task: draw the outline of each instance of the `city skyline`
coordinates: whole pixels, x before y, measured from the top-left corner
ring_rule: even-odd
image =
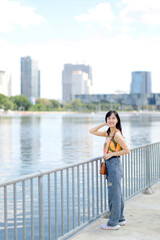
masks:
[[[90,1],[76,1],[71,0],[65,1],[48,1],[42,2],[29,0],[26,2],[22,0],[15,1],[7,0],[2,0],[0,4],[0,69],[8,72],[12,74],[12,94],[16,95],[20,94],[20,66],[19,59],[23,56],[30,56],[39,62],[39,67],[41,70],[41,81],[42,89],[41,94],[42,98],[62,99],[62,92],[61,75],[64,63],[91,65],[93,70],[93,93],[113,93],[117,91],[130,92],[131,76],[131,72],[136,71],[147,71],[152,72],[152,92],[160,92],[160,76],[158,56],[160,55],[160,35],[159,31],[160,19],[160,2],[156,0],[151,1],[147,0],[141,0],[141,4],[136,0],[130,0],[102,1],[98,0]],[[11,13],[9,9],[13,9]]]

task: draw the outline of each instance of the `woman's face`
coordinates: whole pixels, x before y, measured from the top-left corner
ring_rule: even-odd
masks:
[[[115,127],[118,121],[118,120],[113,112],[107,119],[107,125],[110,127]]]

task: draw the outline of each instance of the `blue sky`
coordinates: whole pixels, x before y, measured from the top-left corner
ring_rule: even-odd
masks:
[[[64,63],[82,63],[89,64],[93,70],[93,93],[112,93],[120,91],[125,92],[129,92],[131,79],[131,71],[139,70],[152,72],[152,86],[153,92],[160,92],[160,74],[159,67],[160,45],[160,0],[110,0],[106,1],[94,0],[48,0],[44,1],[40,0],[0,0],[0,69],[9,71],[12,75],[12,93],[15,95],[20,93],[20,57],[30,55],[33,59],[37,60],[41,71],[41,96],[46,98],[61,99],[61,77]]]

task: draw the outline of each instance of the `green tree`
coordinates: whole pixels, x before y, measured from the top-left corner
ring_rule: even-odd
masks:
[[[36,101],[36,103],[33,107],[34,110],[43,111],[49,111],[53,110],[52,104],[50,100],[42,98],[38,98]]]
[[[30,110],[37,111],[48,111],[61,110],[61,104],[56,100],[51,99],[53,100],[51,100],[42,98],[38,98],[36,101],[36,104],[31,107]]]
[[[68,111],[72,110],[72,105],[69,101],[68,103],[64,104],[63,108],[65,109],[63,110],[68,110]]]
[[[14,110],[15,108],[15,106],[13,102],[11,101],[10,101],[9,97],[6,96],[2,94],[0,94],[0,109],[8,110],[11,109],[9,110]]]
[[[97,110],[97,104],[95,103],[87,103],[85,104],[84,105],[84,109],[87,111],[91,111],[92,112]]]
[[[52,105],[52,108],[55,109],[56,109],[60,110],[61,108],[61,104],[56,100],[53,99],[51,100],[50,101]]]
[[[83,104],[81,100],[79,99],[75,99],[72,103],[72,107],[74,111],[78,111],[82,110]]]
[[[46,109],[45,105],[42,104],[42,103],[38,103],[30,107],[30,110],[33,111],[46,111]]]
[[[29,110],[29,109],[32,105],[28,98],[22,95],[20,95],[18,96],[12,97],[10,98],[13,103],[17,105],[17,110]]]

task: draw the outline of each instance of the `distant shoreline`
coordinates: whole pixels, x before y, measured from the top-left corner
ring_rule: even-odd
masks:
[[[104,113],[104,115],[107,111],[88,112],[83,112],[77,111],[79,112],[71,111],[12,111],[8,110],[10,111],[5,111],[1,112],[3,111],[0,112],[0,116],[13,115],[36,115],[40,114],[38,115],[45,114],[78,114],[76,113],[81,114],[93,114]],[[136,115],[139,114],[160,114],[160,111],[149,111],[143,110],[145,111],[140,110],[142,111],[117,111],[120,113],[131,113]]]
[[[1,116],[6,115],[27,115],[34,114],[32,115],[41,114],[56,114],[60,113],[64,114],[62,113],[67,114],[72,113],[76,113],[78,112],[74,112],[70,111],[71,112],[65,111],[4,111],[0,113]]]

